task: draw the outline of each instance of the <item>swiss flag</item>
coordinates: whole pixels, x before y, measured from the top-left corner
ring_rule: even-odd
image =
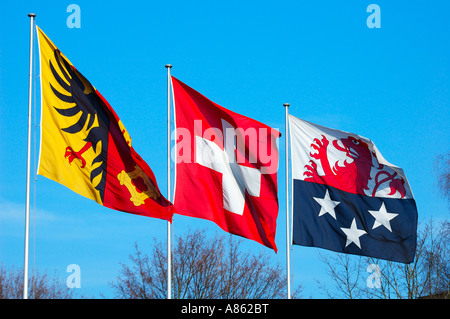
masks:
[[[255,120],[233,112],[215,103],[172,76],[172,84],[174,99],[176,139],[175,157],[176,165],[176,182],[174,194],[174,206],[178,214],[210,220],[226,231],[258,242],[277,251],[275,243],[276,223],[278,212],[277,183],[278,153],[276,141],[281,134],[276,130]]]

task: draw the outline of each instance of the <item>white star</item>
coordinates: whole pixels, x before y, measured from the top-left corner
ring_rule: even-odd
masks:
[[[392,232],[390,224],[390,220],[391,220],[397,216],[398,216],[398,214],[390,213],[387,212],[384,202],[382,202],[382,204],[379,210],[377,211],[368,210],[371,215],[375,218],[375,221],[372,229],[374,229],[381,225],[385,226],[390,232]]]
[[[329,195],[328,189],[327,188],[324,198],[320,198],[312,197],[321,205],[321,209],[319,213],[319,216],[321,216],[327,213],[328,213],[337,221],[334,209],[340,202],[331,200],[330,196]]]
[[[361,247],[359,237],[367,233],[363,230],[358,229],[357,227],[355,218],[354,218],[350,227],[351,228],[342,228],[341,226],[341,230],[347,235],[346,247],[353,242],[354,243],[361,249]]]

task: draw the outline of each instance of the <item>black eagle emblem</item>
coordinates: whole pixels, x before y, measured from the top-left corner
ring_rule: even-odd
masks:
[[[52,91],[61,101],[74,104],[74,105],[68,108],[61,108],[53,106],[56,111],[63,116],[68,117],[79,117],[78,121],[74,124],[61,130],[70,134],[78,134],[83,131],[88,132],[86,138],[83,139],[86,143],[79,151],[73,150],[71,146],[66,146],[65,156],[71,165],[73,160],[77,159],[81,161],[81,168],[86,167],[86,161],[83,154],[92,147],[95,152],[100,141],[101,143],[101,151],[93,160],[91,164],[102,163],[90,172],[90,177],[91,183],[97,176],[101,175],[100,181],[94,188],[100,192],[100,197],[103,202],[106,179],[108,141],[109,135],[110,119],[103,102],[95,92],[94,88],[84,76],[79,72],[62,56],[60,51],[57,49],[54,54],[57,66],[64,79],[58,74],[50,59],[50,69],[55,79],[65,92],[60,92],[50,84]],[[93,124],[98,122],[98,126]]]

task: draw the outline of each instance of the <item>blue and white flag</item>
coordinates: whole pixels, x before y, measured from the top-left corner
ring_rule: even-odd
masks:
[[[344,253],[360,255],[406,263],[412,262],[415,254],[418,215],[416,206],[410,186],[402,169],[391,164],[385,160],[372,141],[355,134],[327,128],[301,120],[293,116],[289,116],[293,187],[293,244],[316,247]]]

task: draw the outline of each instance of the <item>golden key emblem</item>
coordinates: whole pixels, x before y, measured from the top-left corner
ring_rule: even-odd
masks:
[[[148,198],[157,199],[160,195],[159,191],[155,187],[147,175],[143,171],[137,164],[132,172],[127,172],[123,170],[119,173],[117,177],[121,185],[125,185],[130,193],[131,197],[130,200],[135,206],[139,206],[145,203],[145,200]],[[131,181],[138,178],[141,178],[146,186],[146,190],[137,189],[135,185]]]

